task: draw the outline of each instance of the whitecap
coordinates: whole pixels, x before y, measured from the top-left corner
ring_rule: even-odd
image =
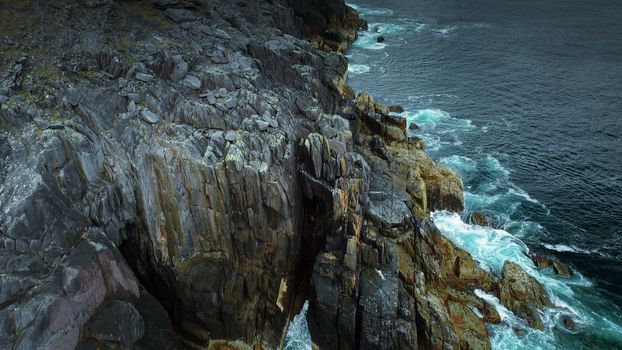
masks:
[[[385,48],[387,44],[377,42],[377,37],[372,35],[361,35],[358,40],[357,40],[353,43],[353,47],[354,46],[369,50],[381,50]]]
[[[570,246],[562,244],[554,244],[556,245],[548,244],[543,244],[544,247],[550,250],[553,250],[559,252],[566,252],[579,253],[588,254],[592,253],[591,251],[579,248],[574,246]]]
[[[528,193],[518,187],[508,188],[508,193],[511,194],[521,197],[530,202],[539,204],[540,202],[537,200],[531,197]]]
[[[469,129],[473,128],[472,123],[469,119],[459,119],[451,117],[448,112],[438,109],[419,109],[414,114],[405,116],[409,122],[414,122],[420,126],[423,126],[427,128],[435,128],[438,126],[446,126],[446,129]],[[450,132],[452,130],[446,130]]]
[[[439,163],[461,174],[461,175],[473,171],[477,168],[476,163],[473,159],[463,156],[455,155],[451,155],[453,156],[444,157],[439,160]]]
[[[453,26],[447,26],[442,28],[434,30],[433,31],[441,35],[442,36],[446,36],[451,32],[457,29],[459,27]]]
[[[349,64],[348,67],[348,72],[354,74],[362,74],[367,73],[370,71],[370,67],[368,65],[360,64]]]
[[[501,173],[504,177],[508,177],[510,173],[510,171],[501,165],[500,161],[496,158],[488,154],[485,158],[484,163],[485,167],[494,172]]]
[[[435,224],[443,234],[460,247],[470,252],[474,259],[478,261],[483,268],[499,272],[502,270],[503,265],[506,260],[518,261],[527,265],[532,264],[526,254],[528,250],[527,246],[509,233],[503,230],[468,224],[462,221],[459,214],[445,211],[436,211],[430,214]]]

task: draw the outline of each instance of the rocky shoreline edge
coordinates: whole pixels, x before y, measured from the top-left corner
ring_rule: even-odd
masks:
[[[499,313],[481,295],[483,291],[536,328],[542,328],[540,310],[553,305],[543,287],[517,265],[507,261],[500,276],[482,270],[469,254],[442,236],[428,216],[434,210],[463,211],[462,181],[426,155],[422,141],[407,135],[406,121],[367,93],[356,94],[347,84],[347,59],[341,54],[364,23],[342,0],[204,1],[154,0],[143,2],[101,0],[61,1],[23,0],[0,4],[0,223],[0,348],[134,349],[211,348],[277,348],[282,342],[287,323],[306,298],[310,300],[308,319],[313,342],[322,349],[389,348],[456,349],[490,349],[487,323],[502,322]]]

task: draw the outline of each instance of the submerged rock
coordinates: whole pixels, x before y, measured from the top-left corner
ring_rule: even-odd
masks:
[[[552,266],[554,272],[559,276],[567,278],[571,277],[571,271],[569,267],[563,263],[558,259],[552,256],[546,255],[545,254],[530,252],[529,256],[534,263],[538,268],[551,268]]]

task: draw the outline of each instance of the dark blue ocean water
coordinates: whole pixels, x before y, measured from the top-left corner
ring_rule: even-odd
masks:
[[[486,229],[466,224],[458,215],[437,212],[433,217],[443,233],[468,250],[487,268],[497,271],[506,259],[516,260],[547,286],[557,306],[545,312],[546,330],[519,336],[510,329],[521,322],[509,312],[503,325],[491,327],[494,348],[513,349],[585,348],[622,349],[622,147],[622,1],[516,0],[356,0],[353,4],[369,23],[370,31],[363,33],[348,53],[350,61],[349,83],[358,91],[367,91],[389,103],[401,104],[407,111],[403,114],[422,128],[415,134],[424,139],[429,153],[438,161],[455,170],[464,180],[467,211],[484,211],[498,217],[503,230]],[[570,264],[577,273],[569,280],[555,276],[551,271],[537,271],[523,253],[528,249],[548,252]],[[579,325],[577,332],[566,332],[559,325],[563,314],[572,315]],[[380,34],[386,39],[381,45],[375,41]]]

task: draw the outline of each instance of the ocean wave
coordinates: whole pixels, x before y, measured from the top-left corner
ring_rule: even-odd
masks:
[[[567,279],[561,278],[547,270],[538,270],[527,254],[529,250],[523,242],[506,231],[473,225],[463,222],[458,214],[445,211],[436,211],[431,214],[432,219],[443,235],[448,238],[458,246],[469,252],[483,269],[500,273],[506,260],[510,260],[518,264],[529,274],[538,280],[546,289],[554,306],[543,310],[541,314],[544,325],[544,330],[538,330],[528,327],[525,321],[503,306],[496,297],[481,290],[475,290],[476,295],[495,308],[501,317],[502,323],[497,325],[488,325],[491,330],[491,342],[494,349],[545,349],[554,348],[556,343],[555,331],[563,318],[571,315],[576,322],[582,326],[591,325],[595,327],[607,326],[609,332],[614,336],[621,326],[595,313],[589,306],[583,303],[574,288],[591,288],[591,283],[578,273]],[[515,332],[516,328],[522,332]]]
[[[442,28],[431,30],[434,32],[441,35],[442,36],[446,36],[451,32],[459,28],[456,26],[447,26]]]
[[[444,157],[439,160],[439,163],[457,172],[461,175],[474,171],[477,167],[476,162],[472,159],[464,156],[456,155],[451,155],[453,156]]]
[[[368,65],[360,64],[349,64],[348,67],[348,72],[354,74],[362,74],[367,73],[370,71],[370,67]]]
[[[369,34],[361,34],[359,38],[353,44],[353,46],[369,50],[380,50],[384,49],[387,45],[386,43],[381,43],[377,42],[377,35]]]
[[[546,249],[553,250],[559,252],[570,252],[575,253],[590,254],[595,252],[593,251],[587,250],[579,248],[575,246],[571,246],[562,244],[543,244],[543,245]]]
[[[487,155],[484,159],[484,167],[488,170],[494,173],[500,174],[504,177],[508,177],[510,175],[510,171],[506,168],[502,166],[500,161],[496,158],[491,155]]]
[[[430,129],[438,128],[443,130],[437,130],[434,132],[452,132],[459,129],[465,130],[466,129],[471,129],[474,127],[470,119],[460,119],[452,117],[448,112],[438,109],[422,109],[410,114],[406,112],[406,118],[409,122],[413,122],[420,126]]]

